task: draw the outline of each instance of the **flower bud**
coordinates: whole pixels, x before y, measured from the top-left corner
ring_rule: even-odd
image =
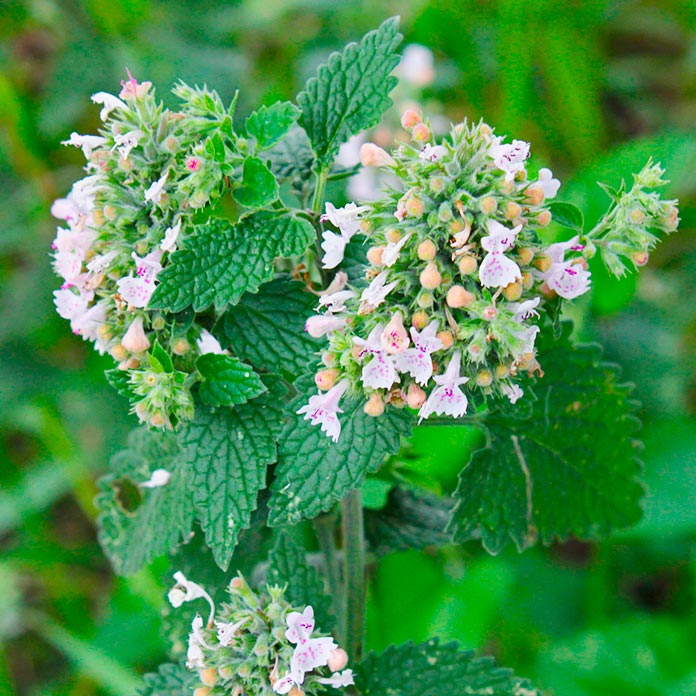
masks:
[[[492,135],[492,130],[490,126],[488,124],[482,123],[479,128],[479,132],[484,139],[489,139]]]
[[[544,190],[539,184],[533,184],[526,188],[525,195],[525,201],[534,206],[540,205],[544,200]]]
[[[405,204],[405,210],[408,216],[413,217],[421,217],[424,212],[424,205],[422,200],[418,196],[414,195],[408,198]]]
[[[431,239],[427,239],[420,243],[417,249],[417,254],[419,259],[426,261],[430,261],[434,259],[436,255],[437,251],[437,247]]]
[[[369,416],[374,417],[382,415],[384,411],[384,403],[381,396],[378,392],[373,392],[368,399],[363,408],[364,413]]]
[[[97,334],[98,338],[102,341],[107,342],[113,337],[113,334],[110,327],[105,324],[101,324],[97,329]]]
[[[497,207],[497,202],[492,196],[487,196],[482,198],[479,203],[481,212],[486,215],[489,215],[496,211]]]
[[[533,286],[534,282],[534,278],[531,272],[523,272],[522,277],[522,285],[525,290],[529,290]]]
[[[419,307],[426,309],[431,307],[433,303],[434,299],[432,293],[428,292],[421,292],[417,298],[417,303]]]
[[[449,330],[444,330],[437,333],[436,336],[443,344],[443,349],[447,349],[451,347],[454,343],[454,339],[452,334]]]
[[[444,223],[452,220],[453,215],[451,205],[447,202],[443,202],[438,209],[438,217],[439,221]]]
[[[121,362],[126,360],[128,356],[128,351],[122,344],[118,344],[110,349],[110,353],[114,360]]]
[[[396,311],[380,336],[381,345],[388,354],[396,354],[401,353],[407,349],[410,341],[408,334],[403,324],[401,312]]]
[[[185,161],[185,166],[188,170],[192,172],[196,172],[200,170],[202,166],[202,163],[200,159],[196,157],[190,157]]]
[[[529,247],[519,247],[517,251],[522,265],[529,265],[534,257],[534,250]]]
[[[106,218],[110,221],[115,221],[118,216],[118,210],[113,206],[109,205],[105,205],[103,209],[103,213]]]
[[[647,264],[649,259],[649,254],[646,252],[633,252],[631,255],[632,260],[636,266],[643,266]]]
[[[505,298],[509,301],[513,302],[519,300],[523,292],[523,288],[521,284],[516,282],[513,282],[506,286],[503,291]]]
[[[339,370],[333,368],[329,368],[331,369],[321,370],[315,374],[315,383],[318,388],[324,391],[326,391],[333,387],[339,375]]]
[[[293,686],[289,692],[288,691],[288,696],[305,696],[305,692],[300,688],[297,686]]]
[[[448,291],[446,297],[446,301],[449,306],[453,308],[469,307],[475,300],[475,295],[467,290],[461,285],[453,285]]]
[[[420,330],[427,326],[430,320],[429,315],[423,310],[418,310],[413,314],[412,319],[412,324],[416,329]]]
[[[678,225],[679,221],[679,213],[677,208],[671,205],[666,212],[663,222],[667,230],[672,231],[676,229]]]
[[[488,370],[482,370],[477,373],[476,379],[476,384],[481,387],[485,387],[490,386],[493,380],[492,373]]]
[[[426,395],[423,389],[413,382],[409,387],[407,393],[406,401],[409,407],[416,409],[421,407],[426,400]]]
[[[534,260],[534,265],[537,269],[543,273],[547,272],[551,268],[552,262],[552,258],[545,254],[541,254]]]
[[[519,216],[521,212],[521,206],[517,203],[513,201],[508,201],[506,205],[505,212],[505,217],[509,220],[513,220]]]
[[[211,690],[208,686],[203,686],[196,688],[193,692],[193,696],[208,696]]]
[[[416,110],[412,109],[407,109],[403,114],[401,118],[401,124],[404,129],[410,130],[423,121],[422,120],[421,116]]]
[[[510,374],[510,368],[506,365],[500,364],[495,367],[495,374],[498,379],[502,379],[506,377]]]
[[[327,351],[321,355],[321,360],[324,365],[328,368],[332,368],[336,366],[338,362],[336,355]]]
[[[437,176],[430,179],[430,190],[434,193],[442,193],[445,188],[445,181],[441,177]]]
[[[363,166],[368,166],[381,167],[390,165],[394,163],[393,158],[382,148],[373,143],[365,143],[361,146],[360,153],[360,158]]]
[[[537,224],[542,227],[545,227],[549,225],[552,219],[552,215],[550,211],[545,209],[539,212],[536,219]]]
[[[338,648],[330,652],[327,662],[329,669],[333,672],[338,672],[343,670],[347,666],[348,660],[348,656],[345,650]]]
[[[386,240],[390,243],[395,244],[401,239],[401,235],[400,231],[396,228],[391,228],[385,232],[385,236]]]
[[[186,338],[178,338],[173,344],[171,348],[173,353],[180,356],[184,355],[191,350],[191,346]]]
[[[398,387],[393,387],[388,393],[385,399],[385,403],[400,409],[404,407],[406,403],[405,400],[405,395],[402,389]]]
[[[477,259],[471,255],[465,254],[458,258],[457,263],[459,270],[462,275],[470,275],[476,272],[478,265]]]
[[[641,208],[637,207],[630,211],[628,216],[629,220],[632,224],[640,225],[644,223],[645,219],[645,213]]]
[[[449,223],[448,228],[449,233],[454,236],[461,233],[467,226],[462,219],[454,219]],[[470,226],[469,231],[470,233]]]
[[[131,353],[140,353],[145,351],[151,346],[143,327],[143,316],[138,316],[132,322],[122,339],[121,344],[125,349]]]
[[[375,266],[382,266],[382,255],[384,251],[385,246],[378,246],[376,247],[372,247],[368,250],[367,254],[367,258],[370,263]]]
[[[419,142],[425,142],[429,140],[431,136],[431,132],[429,128],[426,124],[421,122],[414,126],[411,132],[411,136],[414,141]]]
[[[428,289],[435,289],[439,287],[442,279],[437,267],[434,263],[429,263],[421,273],[420,272],[419,280],[422,287]]]
[[[205,686],[214,687],[217,682],[218,678],[218,674],[217,669],[211,667],[201,671],[199,675],[201,680]]]
[[[497,309],[493,305],[486,307],[483,311],[482,315],[484,319],[489,321],[494,319],[497,315]]]
[[[165,328],[166,324],[164,317],[160,316],[156,316],[151,322],[153,330],[157,331],[161,331]]]

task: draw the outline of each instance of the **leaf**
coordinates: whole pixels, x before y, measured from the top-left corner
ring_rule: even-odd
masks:
[[[311,78],[296,99],[302,111],[301,122],[307,133],[321,169],[328,168],[342,143],[346,142],[351,136],[378,124],[382,115],[392,104],[389,94],[398,81],[389,75],[400,61],[395,51],[402,38],[398,31],[398,18],[392,18],[385,21],[378,29],[367,33],[359,43],[350,43],[342,51],[331,54],[326,64],[320,66],[316,76]]]
[[[266,391],[266,387],[250,366],[242,362],[238,358],[222,354],[209,353],[200,356],[196,362],[196,367],[200,374],[202,379],[200,386],[200,398],[204,403],[214,406],[230,406],[244,403]]]
[[[248,208],[258,208],[266,206],[278,198],[279,190],[278,183],[270,170],[259,158],[249,157],[244,160],[242,186],[233,192],[236,200],[242,205]]]
[[[548,207],[552,214],[552,218],[555,223],[564,227],[570,228],[582,233],[584,229],[584,216],[582,210],[573,204],[564,202],[551,202]]]
[[[641,516],[640,500],[644,490],[636,479],[641,467],[636,455],[640,445],[633,436],[640,423],[633,415],[637,405],[629,399],[633,387],[618,383],[618,368],[601,362],[601,350],[595,345],[573,345],[569,342],[570,324],[564,324],[562,339],[540,347],[539,360],[545,372],[534,388],[537,399],[532,405],[532,418],[527,421],[508,419],[493,411],[487,422],[489,447],[476,451],[460,475],[451,525],[456,540],[461,542],[480,536],[484,547],[491,553],[499,553],[511,539],[520,551],[540,540],[544,543],[574,535],[581,538],[595,538],[635,523]]]
[[[334,627],[335,621],[331,613],[331,601],[325,592],[324,585],[316,569],[307,564],[305,550],[285,532],[281,531],[277,536],[274,546],[269,555],[269,564],[266,580],[268,584],[281,586],[287,585],[286,597],[291,604],[300,609],[309,605],[313,607],[319,628],[325,631],[331,631]]]
[[[269,392],[251,402],[236,407],[232,410],[222,409],[217,411],[198,408],[195,419],[181,432],[182,460],[192,470],[193,500],[198,509],[198,514],[208,545],[212,548],[215,561],[223,570],[229,565],[240,531],[249,527],[252,512],[256,508],[258,491],[266,486],[266,467],[276,460],[276,438],[280,429],[281,401],[275,387]]]
[[[99,480],[100,492],[96,501],[100,514],[98,520],[100,542],[117,573],[127,575],[137,572],[143,565],[172,550],[186,539],[193,525],[194,510],[190,495],[190,472],[188,466],[180,460],[178,443],[172,434],[140,428],[130,433],[127,449],[116,454],[111,461],[112,473]],[[171,475],[166,485],[154,488],[142,488],[137,485],[147,481],[155,469],[166,469]]]
[[[130,383],[130,371],[114,368],[104,372],[107,381],[116,391],[120,395],[130,399],[133,394],[132,387]]]
[[[273,260],[279,256],[287,257],[301,254],[314,239],[314,229],[308,221],[280,212],[261,211],[249,215],[233,225],[221,220],[211,220],[208,224],[197,228],[195,234],[184,242],[185,247],[173,254],[170,264],[157,275],[160,282],[149,304],[149,309],[162,309],[177,313],[191,305],[197,313],[213,305],[219,310],[230,304],[236,304],[245,292],[255,292],[261,284],[273,278]]]
[[[239,304],[225,314],[222,323],[223,331],[235,353],[254,364],[257,368],[270,370],[275,373],[289,372],[296,377],[306,371],[308,365],[315,360],[314,355],[322,344],[304,331],[305,320],[313,313],[316,297],[305,291],[303,283],[281,277],[261,286],[257,294],[244,294]]]
[[[371,552],[379,557],[396,551],[410,549],[423,549],[431,545],[442,546],[451,542],[450,536],[444,532],[448,522],[451,505],[447,500],[421,489],[409,489],[397,487],[390,491],[386,506],[379,510],[365,510],[365,533]]]
[[[245,129],[248,135],[256,139],[256,149],[260,151],[266,150],[280,141],[288,132],[297,120],[301,112],[292,102],[277,102],[270,106],[262,106],[256,111],[251,113],[246,120]]]
[[[140,696],[189,696],[200,680],[195,673],[187,669],[183,663],[166,663],[159,666],[158,672],[144,675],[145,686],[137,691]]]
[[[355,684],[361,696],[462,696],[540,696],[540,692],[531,686],[527,680],[517,677],[508,669],[497,667],[492,657],[475,657],[473,651],[463,650],[454,642],[441,645],[436,638],[418,645],[411,643],[389,647],[382,654],[369,653],[355,669]]]
[[[308,379],[300,383],[300,395],[288,405],[289,419],[279,438],[279,461],[271,491],[269,525],[296,524],[303,518],[311,518],[329,509],[350,490],[361,485],[367,473],[378,470],[386,456],[399,450],[401,437],[407,437],[411,430],[411,415],[407,410],[389,409],[379,418],[368,417],[363,411],[363,401],[345,396],[341,403],[341,436],[336,444],[317,427],[296,413],[314,391],[313,383]]]
[[[288,131],[288,135],[268,152],[271,169],[277,178],[282,181],[294,181],[297,188],[301,188],[311,176],[314,157],[309,140],[305,131],[300,126],[296,125]]]

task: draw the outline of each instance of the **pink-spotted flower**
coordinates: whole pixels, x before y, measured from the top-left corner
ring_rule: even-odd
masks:
[[[447,154],[447,148],[442,145],[434,145],[426,144],[419,155],[419,160],[427,162],[437,162],[443,159]]]
[[[409,338],[403,323],[401,312],[397,311],[393,315],[391,319],[380,335],[381,346],[387,353],[391,355],[403,353],[407,349],[410,342]]]
[[[470,378],[460,376],[461,354],[458,350],[452,357],[444,374],[435,376],[434,380],[438,386],[434,388],[419,411],[419,422],[432,414],[441,415],[448,415],[459,418],[465,414],[468,406],[468,399],[459,386],[467,382]]]
[[[136,147],[140,141],[145,135],[143,131],[138,129],[122,134],[118,134],[114,135],[114,147],[111,149],[117,149],[122,160],[127,160],[132,149]]]
[[[552,262],[550,268],[540,276],[546,281],[547,285],[561,297],[570,300],[582,295],[589,290],[591,274],[581,265],[570,260],[566,262],[565,257],[566,250],[581,251],[584,247],[578,243],[579,239],[577,236],[566,242],[553,244],[544,251],[550,257]]]
[[[514,246],[516,237],[523,226],[519,225],[512,229],[508,229],[495,220],[488,220],[487,225],[489,236],[481,238],[481,246],[488,252],[481,263],[479,270],[479,279],[484,287],[504,287],[521,278],[521,270],[516,263],[503,254]]]
[[[524,395],[524,391],[516,384],[509,385],[504,383],[501,388],[502,393],[506,396],[511,403],[514,404]]]
[[[362,349],[358,357],[372,356],[362,369],[361,379],[364,386],[375,389],[391,387],[394,383],[400,381],[394,357],[386,352],[383,347],[381,338],[384,330],[384,325],[378,324],[373,329],[366,340],[355,336],[353,342]]]
[[[304,414],[304,420],[310,420],[312,425],[320,425],[323,432],[336,443],[340,435],[341,425],[337,415],[343,411],[339,407],[340,400],[348,388],[349,384],[347,380],[343,380],[327,391],[311,396],[308,403],[297,411],[298,414]]]
[[[329,685],[335,688],[340,688],[349,686],[354,684],[353,669],[347,669],[341,672],[334,672],[330,678],[318,678],[316,682]]]
[[[141,308],[146,307],[156,287],[155,283],[157,275],[162,269],[161,261],[162,253],[161,249],[156,249],[142,258],[133,252],[132,256],[136,264],[136,275],[122,278],[117,281],[118,292],[123,300],[134,307]]]
[[[535,310],[539,303],[541,298],[537,297],[520,303],[514,302],[507,304],[507,309],[513,312],[512,320],[520,323],[531,317],[539,317],[539,313]]]
[[[431,354],[443,347],[442,341],[436,336],[438,328],[438,320],[433,320],[420,332],[413,326],[410,331],[414,347],[396,356],[396,367],[401,372],[408,373],[421,385],[426,385],[433,373],[433,366]]]
[[[160,245],[160,249],[164,252],[168,252],[173,253],[177,247],[176,245],[179,234],[181,230],[182,220],[179,216],[174,224],[165,230],[165,235]]]
[[[524,170],[525,163],[529,156],[530,150],[530,144],[524,141],[518,140],[513,140],[512,143],[506,144],[501,143],[499,138],[495,138],[488,151],[489,156],[493,158],[494,163],[497,168],[505,172],[505,180],[510,183],[515,177],[517,173]]]

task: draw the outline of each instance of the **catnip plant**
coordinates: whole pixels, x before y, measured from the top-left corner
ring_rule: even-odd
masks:
[[[478,540],[493,555],[512,542],[519,549],[568,537],[595,538],[635,522],[640,515],[635,406],[615,367],[603,363],[598,347],[574,344],[562,307],[587,293],[593,281],[589,263],[602,263],[616,277],[645,265],[655,244],[678,226],[677,202],[660,198],[664,171],[650,161],[630,184],[611,190],[608,212],[588,231],[579,208],[558,200],[561,183],[548,168],[530,165],[531,144],[497,132],[483,121],[454,123],[445,131],[413,105],[403,110],[393,147],[371,143],[370,134],[391,106],[400,39],[394,18],[322,64],[295,101],[262,106],[242,120],[212,89],[177,84],[175,109],[164,108],[152,84],[127,76],[118,95],[95,93],[102,125],[97,135],[72,134],[65,144],[83,149],[86,175],[51,210],[62,222],[53,245],[53,265],[64,284],[54,293],[57,310],[77,334],[115,361],[106,378],[126,398],[139,424],[99,485],[100,540],[117,573],[129,575],[161,555],[170,556],[169,590],[172,661],[146,677],[142,694],[312,695],[335,689],[362,694],[537,694],[531,683],[454,644],[411,643],[364,655],[366,568],[388,552]],[[398,465],[401,444],[418,423],[471,425],[486,432],[486,444],[465,463],[453,502],[424,489]],[[378,477],[390,490],[380,508],[364,510],[360,490],[368,477]],[[433,71],[409,48],[397,72],[419,84]],[[326,197],[349,179],[349,190],[366,189],[370,195],[347,202]],[[339,147],[359,147],[359,165],[341,164]],[[316,542],[307,537],[305,520],[312,520]]]

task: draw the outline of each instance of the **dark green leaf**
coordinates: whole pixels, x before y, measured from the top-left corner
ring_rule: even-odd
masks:
[[[213,305],[219,310],[230,304],[236,304],[246,291],[255,292],[263,282],[273,279],[273,259],[301,254],[314,239],[314,229],[309,222],[286,213],[261,211],[242,218],[235,226],[221,220],[213,220],[208,224],[197,228],[196,233],[185,242],[185,248],[175,252],[169,265],[161,271],[158,277],[160,281],[148,307],[178,312],[191,305],[198,313]]]
[[[302,111],[301,122],[307,133],[321,167],[326,168],[330,165],[340,146],[353,135],[377,124],[392,102],[388,95],[398,80],[389,75],[398,63],[399,59],[395,51],[401,39],[398,29],[398,18],[387,19],[378,29],[367,33],[359,43],[351,43],[340,52],[332,53],[327,62],[318,69],[317,75],[309,80],[297,100]]]
[[[637,405],[630,400],[631,386],[619,384],[617,367],[601,362],[601,350],[596,346],[573,346],[569,340],[570,327],[566,323],[562,340],[540,344],[539,360],[546,375],[533,387],[537,398],[533,405],[532,418],[526,422],[506,418],[494,411],[487,421],[489,446],[477,451],[461,473],[451,525],[457,542],[481,537],[484,546],[490,553],[499,553],[510,539],[521,550],[540,540],[544,543],[574,535],[583,538],[595,538],[635,523],[641,516],[640,501],[643,491],[636,477],[641,467],[636,455],[641,444],[633,438],[639,424],[633,414]]]
[[[153,367],[159,371],[170,373],[174,370],[171,357],[156,340],[153,347],[148,354],[148,359],[156,361]]]
[[[256,111],[249,115],[245,123],[245,128],[248,135],[256,139],[256,149],[260,151],[268,149],[280,141],[287,133],[299,117],[300,111],[292,102],[277,102],[270,106],[262,106]]]
[[[316,390],[310,380],[303,380],[300,387],[300,395],[289,404],[289,420],[279,438],[279,463],[276,469],[270,504],[270,525],[295,524],[303,518],[311,518],[329,509],[350,490],[360,485],[367,473],[377,471],[387,455],[399,450],[401,437],[409,436],[411,429],[411,416],[407,410],[389,409],[379,418],[368,417],[363,411],[364,401],[344,396],[340,407],[345,411],[340,415],[341,435],[336,443],[296,412]]]
[[[136,429],[129,437],[128,448],[115,455],[111,462],[113,473],[102,478],[99,483],[100,492],[96,500],[99,511],[99,540],[117,572],[126,575],[135,573],[141,566],[170,551],[187,538],[192,526],[194,512],[190,491],[190,468],[179,459],[179,448],[174,435],[165,432]],[[171,475],[166,485],[154,488],[143,488],[138,485],[148,480],[155,469],[166,469]]]
[[[439,644],[437,638],[418,645],[411,643],[390,647],[380,654],[370,653],[355,669],[355,684],[361,696],[469,696],[539,696],[539,692],[526,680],[515,676],[511,670],[497,667],[491,657],[476,658],[473,651],[461,650],[456,643]]]
[[[278,184],[273,174],[259,158],[249,157],[244,161],[242,186],[234,191],[234,197],[240,204],[248,208],[262,208],[277,199],[279,191]]]
[[[133,393],[130,383],[130,372],[127,370],[122,370],[114,368],[105,371],[104,373],[108,383],[116,390],[118,394],[127,398],[131,397]]]
[[[315,361],[314,354],[321,345],[319,341],[310,337],[304,330],[306,319],[313,314],[316,297],[305,291],[302,283],[282,276],[262,286],[257,293],[244,295],[239,304],[225,314],[222,324],[223,330],[234,352],[257,367],[280,373],[286,371],[296,376],[306,371],[309,364]]]
[[[564,202],[551,202],[548,207],[552,214],[552,218],[555,223],[564,227],[570,228],[581,233],[584,231],[584,217],[581,209],[573,204]]]
[[[242,362],[238,358],[222,354],[209,353],[200,356],[196,362],[196,367],[200,374],[202,379],[200,386],[200,398],[204,403],[214,406],[230,406],[243,403],[266,391],[266,387],[250,366]]]
[[[314,157],[309,140],[306,133],[301,127],[296,125],[289,132],[286,138],[279,142],[268,154],[272,171],[279,180],[294,182],[297,188],[301,188],[309,180],[312,170]]]
[[[168,663],[160,665],[156,673],[151,673],[144,676],[145,686],[137,691],[140,696],[190,696],[200,681],[195,673],[187,669],[183,663]]]

